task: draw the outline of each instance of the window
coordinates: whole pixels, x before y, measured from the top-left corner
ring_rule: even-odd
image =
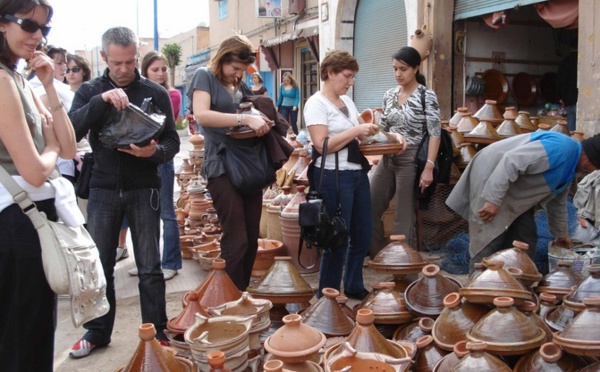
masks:
[[[223,20],[223,19],[227,18],[228,14],[228,0],[219,0],[219,20]]]
[[[300,49],[301,63],[301,94],[302,106],[303,108],[307,99],[312,95],[317,92],[319,88],[318,71],[318,65],[316,60],[310,51],[308,47],[304,47]]]

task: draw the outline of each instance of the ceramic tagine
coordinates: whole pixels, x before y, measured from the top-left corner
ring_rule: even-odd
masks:
[[[462,114],[468,112],[468,108],[466,107],[458,107],[454,114],[450,119],[448,125],[454,127],[456,127],[461,119],[462,118]]]
[[[554,342],[567,352],[575,355],[596,357],[600,356],[600,297],[591,297],[582,299],[586,308],[565,327],[564,330],[554,334]]]
[[[325,369],[326,372],[359,371],[398,372],[407,371],[411,363],[411,358],[394,359],[384,354],[360,352],[353,348],[349,343],[345,342],[340,345],[341,351],[330,359],[326,360]]]
[[[553,331],[549,327],[541,317],[535,313],[536,308],[536,304],[531,301],[526,301],[518,307],[520,311],[528,317],[531,322],[532,322],[543,331],[544,331],[545,335],[544,342],[551,342],[552,340]]]
[[[459,132],[463,134],[466,134],[472,131],[478,124],[479,123],[477,119],[472,116],[472,113],[468,112],[463,112],[462,115],[461,120],[458,122],[457,127]]]
[[[382,273],[392,274],[394,277],[394,281],[398,283],[403,282],[406,275],[412,274],[420,272],[427,263],[418,252],[407,243],[405,235],[390,235],[391,242],[378,253],[369,263],[370,268]]]
[[[543,276],[538,270],[534,262],[527,254],[529,247],[527,243],[515,240],[513,243],[513,248],[505,249],[497,252],[488,257],[489,260],[504,261],[504,267],[515,267],[522,270],[520,281],[528,287],[541,280]]]
[[[484,105],[472,116],[480,120],[486,119],[493,123],[500,123],[504,120],[498,109],[497,105],[497,101],[493,100],[485,100]]]
[[[332,337],[345,336],[349,335],[354,327],[354,321],[347,316],[343,311],[341,307],[336,300],[336,297],[340,295],[339,291],[333,288],[324,288],[322,291],[323,296],[318,301],[303,312],[302,317],[304,324],[312,327],[322,332],[328,337]]]
[[[454,345],[453,352],[443,357],[434,367],[432,372],[439,372],[452,371],[452,369],[460,363],[463,357],[469,354],[469,352],[466,347],[468,341],[460,341]]]
[[[409,311],[421,316],[437,317],[441,313],[444,308],[444,297],[453,292],[457,292],[462,286],[458,281],[452,278],[441,275],[440,269],[437,265],[431,264],[425,266],[422,270],[423,276],[409,285],[405,292],[404,296],[406,305]]]
[[[237,288],[225,271],[226,263],[224,259],[215,259],[213,262],[213,269],[200,285],[192,291],[197,294],[199,303],[204,311],[200,311],[201,314],[208,316],[206,308],[218,306],[224,303],[236,300],[241,297],[241,293]],[[188,304],[190,293],[189,291],[184,297],[182,302],[184,307]]]
[[[520,304],[524,301],[531,299],[532,294],[524,288],[522,284],[507,271],[503,269],[504,261],[494,261],[485,259],[481,261],[487,269],[459,290],[459,294],[464,297],[470,302],[476,303],[487,304],[493,303],[495,297],[502,296],[511,297],[515,303]]]
[[[326,341],[325,335],[317,330],[309,326],[302,323],[300,314],[290,314],[283,318],[284,325],[273,334],[267,338],[264,344],[265,350],[274,355],[276,359],[289,363],[302,363],[308,360],[319,351]]]
[[[571,261],[559,260],[556,268],[546,275],[543,278],[538,284],[535,289],[536,292],[553,294],[559,301],[562,300],[563,296],[569,294],[572,290],[572,286],[579,286],[584,279],[579,272],[571,269],[572,263]]]
[[[496,308],[479,320],[472,329],[467,332],[467,338],[471,341],[480,341],[485,342],[489,351],[501,355],[520,355],[528,352],[544,344],[545,332],[528,319],[525,315],[515,308],[513,299],[508,297],[498,297],[493,301]]]
[[[505,138],[514,136],[522,133],[521,129],[518,125],[513,118],[507,118],[497,127],[497,132],[499,136]]]
[[[435,321],[431,318],[427,317],[421,317],[417,318],[410,323],[403,327],[397,329],[394,334],[393,339],[397,341],[402,340],[413,342],[415,342],[420,338],[427,335],[431,334],[432,329]]]
[[[413,368],[412,367],[413,372],[431,372],[437,363],[449,353],[435,344],[433,338],[429,335],[420,338],[416,343],[418,349]]]
[[[359,308],[368,309],[372,310],[375,318],[375,323],[382,324],[401,324],[409,322],[414,316],[406,307],[402,294],[395,290],[395,282],[380,282],[380,288],[374,295],[367,298],[359,306]]]
[[[528,111],[518,111],[518,113],[517,117],[515,121],[519,126],[523,132],[532,132],[536,130],[538,128],[533,125],[533,124],[530,119],[530,115]]]
[[[486,352],[487,346],[485,342],[467,342],[466,347],[469,353],[461,359],[460,363],[457,364],[452,371],[455,372],[471,372],[475,371],[498,372],[512,372],[511,368],[498,358]]]
[[[225,366],[226,360],[225,354],[220,351],[215,351],[208,354],[208,363],[211,368],[209,372],[233,372]]]
[[[583,310],[584,307],[581,304],[584,298],[589,297],[595,297],[600,296],[600,264],[593,264],[588,267],[588,271],[590,275],[582,282],[575,289],[571,294],[566,295],[563,299],[564,302],[571,302],[576,307],[579,303],[579,309]]]
[[[564,353],[556,344],[549,342],[542,345],[539,350],[530,352],[519,359],[514,368],[514,372],[546,372],[550,371],[555,372],[575,372],[586,366],[585,361],[578,357]]]

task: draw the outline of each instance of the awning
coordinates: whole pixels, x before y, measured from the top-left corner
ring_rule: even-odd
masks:
[[[547,1],[545,0],[455,0],[454,11],[454,20],[470,18],[496,12],[524,6]]]
[[[297,29],[289,33],[286,33],[266,40],[260,45],[267,48],[278,45],[286,42],[296,40],[300,38],[307,38],[318,35],[319,30],[318,26],[311,26],[313,27],[301,28]]]

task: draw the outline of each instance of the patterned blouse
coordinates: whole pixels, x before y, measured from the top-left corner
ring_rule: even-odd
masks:
[[[440,112],[436,94],[422,85],[420,85],[402,105],[398,105],[398,95],[400,90],[400,86],[390,89],[383,95],[383,110],[381,122],[384,130],[389,132],[401,134],[405,139],[409,145],[417,145],[422,141],[425,117],[421,100],[421,92],[425,89],[425,106],[427,122],[427,129],[431,137],[440,137],[441,129]]]

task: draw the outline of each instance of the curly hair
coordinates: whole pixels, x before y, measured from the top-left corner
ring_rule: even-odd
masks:
[[[355,72],[359,72],[359,66],[357,60],[349,53],[345,51],[339,50],[333,50],[328,52],[325,57],[321,63],[320,72],[322,81],[327,81],[329,77],[328,74],[330,72],[337,74],[344,70],[351,70]]]

